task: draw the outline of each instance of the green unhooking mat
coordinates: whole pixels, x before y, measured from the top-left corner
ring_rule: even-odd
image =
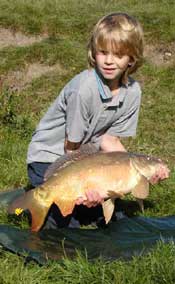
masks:
[[[175,216],[167,216],[169,217],[157,218],[134,217],[132,218],[124,217],[114,222],[110,223],[108,227],[104,229],[72,229],[70,228],[54,230],[43,230],[37,233],[33,233],[28,230],[23,230],[10,225],[0,225],[0,243],[2,247],[18,254],[34,260],[41,264],[46,263],[49,259],[60,260],[65,256],[72,258],[76,256],[78,250],[85,254],[90,260],[101,256],[105,260],[112,260],[120,258],[129,259],[133,256],[139,255],[149,250],[159,241],[167,242],[175,240]],[[25,190],[16,190],[18,191],[5,192],[0,194],[0,206],[5,207],[15,198],[21,194]]]

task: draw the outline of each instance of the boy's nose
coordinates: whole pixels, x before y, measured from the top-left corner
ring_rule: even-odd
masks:
[[[113,55],[109,53],[109,54],[106,55],[105,60],[106,63],[109,64],[113,63]]]

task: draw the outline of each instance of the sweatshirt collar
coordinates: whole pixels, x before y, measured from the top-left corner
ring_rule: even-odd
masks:
[[[126,89],[129,87],[126,85],[122,84],[119,91],[118,95],[114,97],[113,98],[112,93],[107,85],[104,83],[97,70],[94,69],[94,71],[98,87],[98,90],[100,94],[102,101],[107,102],[109,102],[109,106],[117,106],[123,104],[124,99],[126,94]]]

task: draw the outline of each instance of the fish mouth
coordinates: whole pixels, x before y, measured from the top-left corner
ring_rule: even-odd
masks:
[[[161,164],[159,168],[159,176],[160,180],[164,179],[169,178],[170,170],[166,164]]]

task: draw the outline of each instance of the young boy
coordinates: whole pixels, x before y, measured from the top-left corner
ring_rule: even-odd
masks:
[[[138,118],[141,98],[141,92],[139,84],[128,75],[135,72],[142,63],[143,49],[143,34],[141,26],[137,20],[124,13],[114,13],[104,17],[96,24],[89,42],[88,51],[88,60],[90,68],[82,72],[73,78],[63,89],[40,122],[33,135],[32,140],[29,146],[27,159],[28,167],[28,173],[31,184],[35,187],[42,183],[45,171],[51,163],[64,154],[79,148],[81,144],[92,142],[99,150],[106,151],[127,151],[120,140],[120,137],[134,136],[136,132]],[[87,200],[77,200],[77,204],[82,204],[88,207],[92,207],[102,202],[101,196],[94,190],[87,192]]]

